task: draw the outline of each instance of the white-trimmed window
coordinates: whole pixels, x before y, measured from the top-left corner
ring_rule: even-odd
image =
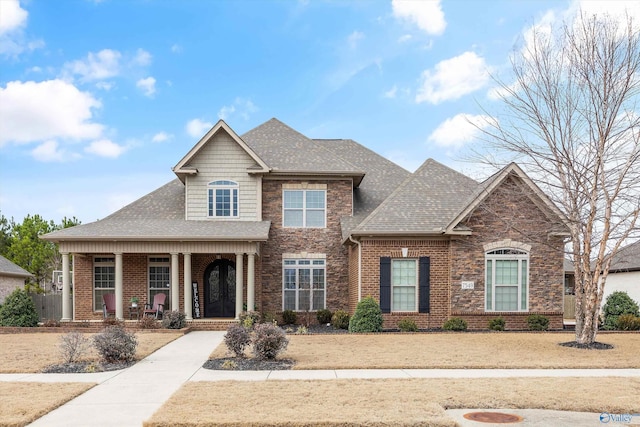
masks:
[[[391,263],[391,285],[392,289],[391,294],[391,310],[394,312],[413,312],[417,311],[418,272],[418,264],[416,259],[393,259]]]
[[[285,259],[283,262],[283,310],[305,311],[309,310],[313,311],[324,309],[326,305],[326,263],[324,259]]]
[[[528,311],[528,305],[529,253],[518,249],[503,248],[487,252],[485,256],[486,275],[485,294],[485,310],[490,311]]]
[[[288,190],[283,190],[283,227],[324,228],[326,225],[326,190]]]
[[[170,307],[170,299],[171,295],[170,288],[170,261],[169,257],[159,256],[152,256],[148,258],[148,303],[153,304],[154,295],[161,293],[166,293],[166,298],[164,307],[166,308]]]
[[[239,186],[237,182],[228,180],[217,180],[209,183],[208,190],[208,216],[215,218],[236,218],[239,216],[238,197]]]
[[[102,310],[103,306],[103,295],[115,293],[115,257],[102,257],[98,256],[94,257],[93,268],[93,278],[94,298],[93,309],[97,311]]]

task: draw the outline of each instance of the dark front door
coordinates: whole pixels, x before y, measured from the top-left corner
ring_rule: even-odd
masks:
[[[224,259],[220,259],[210,264],[205,271],[204,280],[204,317],[235,317],[235,288],[236,276],[235,263]]]

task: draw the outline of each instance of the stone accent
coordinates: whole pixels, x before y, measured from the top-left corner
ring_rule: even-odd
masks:
[[[261,304],[259,308],[262,312],[276,314],[282,311],[282,289],[283,285],[282,270],[282,253],[295,253],[326,254],[326,308],[334,311],[338,309],[348,310],[349,293],[348,252],[346,247],[341,244],[341,236],[340,217],[352,215],[352,180],[317,180],[312,181],[294,180],[263,180],[263,219],[271,221],[269,240],[261,246],[262,267],[260,272],[261,280],[260,292],[256,291],[256,301]],[[307,182],[327,186],[326,228],[283,228],[282,213],[283,185],[292,185],[303,184]]]

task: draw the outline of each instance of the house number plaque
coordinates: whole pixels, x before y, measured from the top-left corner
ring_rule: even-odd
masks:
[[[462,281],[461,284],[461,289],[469,289],[473,290],[474,288],[474,281]]]

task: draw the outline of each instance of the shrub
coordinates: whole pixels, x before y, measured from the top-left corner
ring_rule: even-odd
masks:
[[[350,316],[346,311],[342,310],[337,310],[333,315],[331,319],[331,323],[334,329],[348,329],[349,325]]]
[[[224,336],[224,342],[228,349],[235,354],[236,357],[244,357],[244,352],[246,347],[250,344],[251,340],[250,335],[247,329],[243,326],[239,324],[232,324],[227,328],[227,332]]]
[[[640,317],[636,316],[632,314],[624,314],[617,317],[617,329],[627,331],[631,331],[640,330]]]
[[[490,319],[488,323],[488,327],[490,330],[499,331],[504,331],[505,329],[505,320],[501,316],[493,319]]]
[[[89,350],[91,344],[89,339],[82,334],[77,332],[71,332],[60,337],[59,350],[65,364],[66,363],[74,363],[81,359],[84,354]]]
[[[138,325],[140,329],[156,329],[160,327],[160,322],[158,322],[154,317],[146,316],[145,316],[138,320]]]
[[[297,313],[292,310],[284,310],[282,314],[283,322],[286,325],[295,324],[297,321]]]
[[[43,327],[59,327],[61,326],[59,321],[55,319],[47,319],[43,321]]]
[[[629,314],[636,316],[640,315],[638,305],[626,292],[620,291],[615,291],[608,296],[603,307],[603,317],[604,315],[603,329],[612,330],[617,328],[617,320],[620,315]]]
[[[106,317],[108,318],[104,318],[102,322],[105,327],[112,326],[119,326],[124,327],[124,321],[118,319],[114,317]]]
[[[265,323],[256,325],[254,329],[253,348],[253,353],[257,358],[271,360],[276,358],[278,354],[286,349],[289,341],[282,329],[272,324]]]
[[[262,323],[270,323],[278,325],[277,324],[277,319],[273,312],[266,312],[262,314]]]
[[[306,326],[302,325],[300,325],[296,330],[296,332],[295,333],[299,335],[306,334],[308,334],[308,329]]]
[[[415,320],[407,318],[403,318],[405,319],[400,320],[398,324],[398,328],[399,328],[401,332],[417,332],[418,330],[417,324],[416,324]]]
[[[167,311],[163,312],[162,319],[162,324],[164,328],[169,329],[183,329],[186,325],[186,317],[184,313],[179,311]]]
[[[101,360],[107,363],[120,363],[133,361],[138,342],[134,334],[127,331],[121,326],[109,326],[93,338],[95,348],[101,357]]]
[[[449,319],[443,324],[443,328],[444,330],[453,331],[466,331],[467,329],[467,323],[464,319],[457,317],[453,317]]]
[[[545,315],[532,314],[527,317],[527,322],[529,330],[536,331],[544,331],[548,330],[549,324],[549,320]]]
[[[237,369],[238,366],[236,362],[232,360],[226,360],[222,363],[221,368],[224,370],[233,370]]]
[[[383,323],[382,313],[379,304],[371,297],[366,297],[359,302],[354,313],[349,322],[349,332],[381,332]]]
[[[251,330],[256,324],[260,323],[261,317],[260,313],[256,311],[242,311],[239,316],[240,324],[247,329]]]
[[[25,290],[17,288],[6,297],[4,304],[0,308],[0,326],[27,327],[33,327],[37,326],[39,319],[33,300]]]
[[[321,309],[316,312],[316,317],[318,321],[319,324],[327,324],[331,322],[332,317],[333,313],[328,309]]]

